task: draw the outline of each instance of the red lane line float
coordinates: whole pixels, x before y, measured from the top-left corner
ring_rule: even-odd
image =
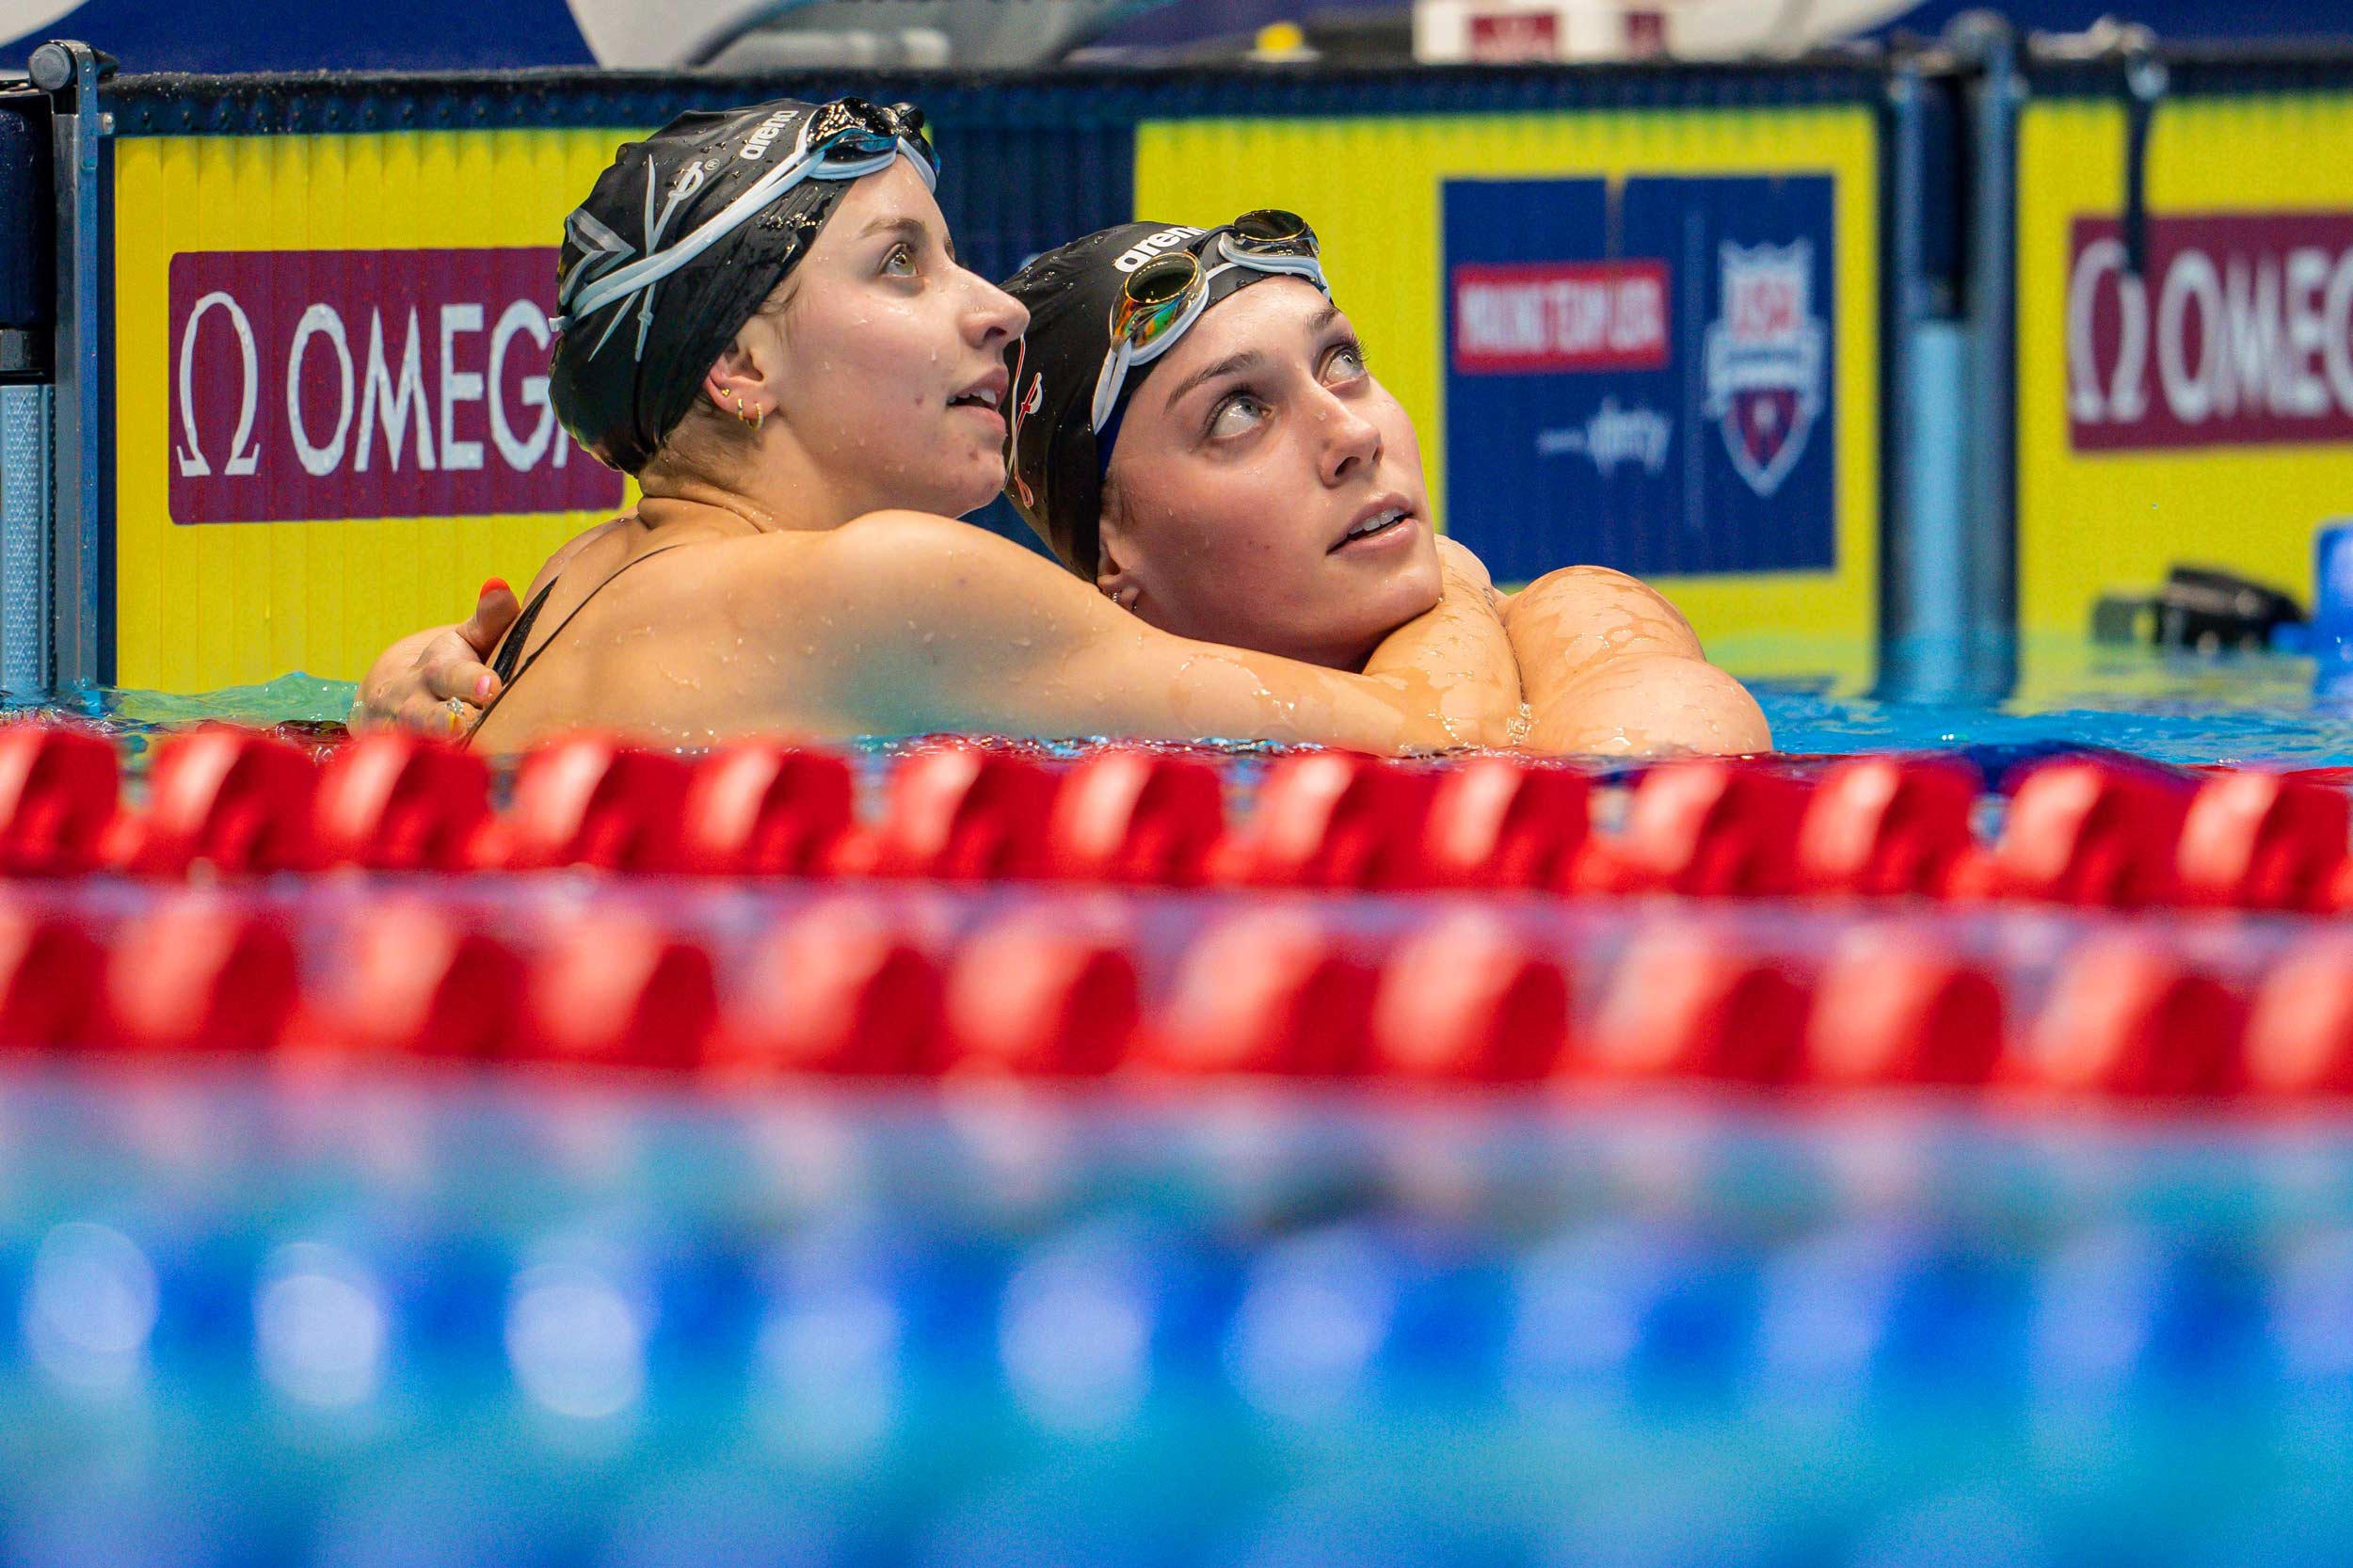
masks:
[[[1401,1080],[1464,1083],[1526,1084],[1560,1070],[1568,1052],[1570,984],[1561,966],[1537,953],[1499,923],[1477,914],[1464,914],[1410,936],[1392,952],[1381,970],[1371,1018],[1371,1069],[1381,1076]]]
[[[1865,927],[1842,943],[1817,981],[1805,1037],[1806,1078],[1826,1086],[1980,1086],[1992,1078],[2005,1048],[2005,1002],[2001,985],[1993,974],[1963,963],[1914,931]]]
[[[729,1001],[726,1024],[708,1053],[707,1065],[719,1079],[756,1080],[785,1074],[888,1076],[935,1070],[942,1024],[940,967],[898,924],[861,899],[823,902],[792,917],[764,941]]]
[[[855,822],[855,783],[848,760],[833,753],[765,744],[745,744],[715,751],[695,766],[680,808],[679,868],[702,874],[776,876],[818,875],[826,871]]]
[[[2349,807],[2345,792],[2305,780],[2260,771],[2237,771],[2208,778],[2192,796],[2179,838],[2175,867],[2181,895],[2186,903],[2282,910],[2319,910],[2330,906],[2334,880],[2347,860]]]
[[[1055,780],[1043,766],[1026,757],[977,745],[950,744],[924,746],[901,759],[889,776],[880,823],[871,831],[851,836],[837,859],[837,869],[849,872],[966,882],[1033,879],[1041,873]]]
[[[1768,766],[1725,760],[1694,760],[1654,767],[1636,786],[1620,833],[1593,840],[1579,881],[1587,890],[1608,892],[1666,891],[1690,895],[1772,895],[1792,890],[1795,845],[1808,793],[1805,784]]]
[[[134,875],[182,877],[200,862],[229,875],[307,870],[317,862],[311,823],[319,772],[308,752],[261,732],[208,724],[159,744],[150,775],[148,808],[142,815],[117,817],[108,858]]]
[[[0,725],[0,874],[18,876],[65,876],[92,872],[104,863],[107,835],[119,809],[120,762],[114,744],[104,737],[69,725],[24,722]]]
[[[1969,880],[1971,892],[2083,905],[2125,906],[2173,901],[2179,891],[2174,865],[2188,797],[2177,783],[2150,773],[2088,758],[2037,764],[2021,781],[2009,804],[2008,817],[1991,858]]]
[[[1589,835],[1592,792],[1586,776],[1567,767],[1523,763],[1500,757],[1478,757],[1440,769],[1426,818],[1420,856],[1429,881],[1436,886],[1561,889],[1571,887]]]
[[[1091,752],[1064,774],[1055,791],[1047,828],[1044,862],[1045,874],[1062,880],[1170,887],[1196,887],[1207,879],[1209,859],[1225,832],[1222,777],[1215,766],[1195,759],[1130,747],[1107,747]]]
[[[1218,852],[1219,878],[1250,886],[1337,889],[1402,888],[1427,886],[1432,879],[1423,854],[1424,831],[1439,786],[1436,772],[1344,752],[1287,755],[1272,764],[1259,787],[1252,815]]]
[[[0,906],[0,1048],[77,1048],[93,1043],[104,1032],[101,1009],[104,952],[86,929],[70,920],[11,906]]]
[[[1797,838],[1795,877],[1798,888],[1811,892],[1869,896],[1940,895],[1945,890],[1955,870],[1975,849],[1970,821],[1979,785],[1973,770],[1946,763],[1875,756],[1834,764],[1822,775],[1806,804]]]
[[[474,866],[491,820],[489,768],[479,757],[442,744],[393,731],[377,731],[357,737],[331,751],[319,769],[312,808],[317,858],[323,865],[345,865],[378,871],[461,871]]]
[[[1753,955],[1708,930],[1660,927],[1637,937],[1614,967],[1590,1050],[1580,1060],[1580,1067],[1602,1077],[1638,1079],[1689,1078],[1767,1085],[1787,1083],[1801,1067],[1808,987],[1785,961]]]
[[[2309,939],[2289,951],[2269,968],[2257,987],[2247,1028],[2245,1055],[2249,1088],[2260,1094],[2282,1096],[2342,1096],[2353,1093],[2353,938],[2332,934]]]
[[[2027,1085],[2053,1091],[2126,1098],[2181,1098],[2228,1095],[2242,1087],[2244,1012],[2238,1000],[2215,979],[2188,968],[2178,957],[2147,939],[2127,934],[2092,936],[2067,956],[2033,1025],[2015,1074]]]
[[[712,955],[699,942],[630,916],[599,913],[568,925],[532,960],[525,988],[524,1031],[516,1042],[518,1057],[574,1065],[685,1070],[699,1064],[715,1032],[718,1012]]]
[[[1209,1076],[1242,1074],[1320,1078],[1354,1075],[1363,1069],[1373,999],[1373,974],[1340,952],[1331,933],[1314,921],[1287,912],[1251,911],[1225,918],[1195,937],[1181,958],[1175,986],[1147,1029],[1140,1056],[1144,1064],[1166,1073]]]
[[[944,1005],[952,1071],[1038,1078],[1090,1078],[1107,1075],[1125,1062],[1140,1027],[1139,983],[1134,957],[1117,944],[1068,932],[1057,921],[1019,916],[971,937],[958,953],[949,975]]]
[[[486,860],[516,871],[577,866],[617,872],[664,872],[680,867],[680,833],[690,779],[690,767],[675,755],[633,749],[600,736],[573,736],[536,748],[526,756],[517,774],[512,802],[492,842],[485,844]]]
[[[280,917],[199,893],[175,893],[159,900],[116,933],[108,948],[104,974],[104,1017],[96,1044],[156,1052],[257,1052],[278,1046],[299,1000],[296,951]]]
[[[305,1048],[361,1057],[424,1057],[483,1062],[512,1052],[526,1038],[525,964],[509,944],[428,904],[403,901],[370,908],[346,934],[334,973],[296,1032]]]

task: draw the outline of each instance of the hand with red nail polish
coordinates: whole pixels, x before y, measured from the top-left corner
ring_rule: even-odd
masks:
[[[439,737],[466,732],[497,694],[500,682],[487,662],[520,611],[517,596],[504,581],[493,577],[483,584],[472,616],[456,625],[431,628],[401,640],[378,657],[363,680],[349,723],[354,731],[394,727]]]

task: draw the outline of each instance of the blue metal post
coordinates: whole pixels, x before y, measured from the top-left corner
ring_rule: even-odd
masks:
[[[2019,117],[2025,90],[2015,35],[2005,22],[1979,12],[1957,19],[1945,40],[1955,54],[1976,64],[1978,72],[1968,89],[1967,145],[1972,187],[1965,207],[1965,400],[1961,422],[1966,440],[1961,553],[1963,631],[1964,689],[1953,695],[1981,703],[2009,696],[2017,680],[2016,330],[2016,200]]]
[[[109,522],[104,514],[104,368],[96,361],[103,337],[101,264],[104,194],[101,183],[101,145],[108,127],[97,89],[114,62],[85,43],[60,40],[42,45],[30,60],[34,84],[52,95],[57,246],[55,368],[54,508],[51,540],[52,681],[58,691],[85,690],[100,681],[102,529]]]

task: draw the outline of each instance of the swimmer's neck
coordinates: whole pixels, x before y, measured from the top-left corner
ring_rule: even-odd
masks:
[[[649,530],[690,518],[706,518],[712,509],[733,515],[760,533],[830,531],[878,508],[863,494],[852,495],[811,470],[797,452],[770,450],[765,442],[758,456],[723,478],[673,470],[658,461],[637,474],[641,491],[638,518]]]

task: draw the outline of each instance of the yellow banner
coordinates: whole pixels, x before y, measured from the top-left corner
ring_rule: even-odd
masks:
[[[2021,136],[2018,285],[2019,616],[2027,633],[2083,635],[2100,593],[2152,588],[2174,563],[2222,565],[2309,598],[2313,525],[2353,508],[2353,94],[2164,101],[2155,111],[2148,152],[2146,254],[2138,275],[2131,270],[2120,207],[2125,186],[2126,116],[2114,103],[2053,100],[2028,105]]]
[[[1209,225],[1258,205],[1296,209],[1317,228],[1335,294],[1363,336],[1376,372],[1416,418],[1435,504],[1446,505],[1449,276],[1445,214],[1449,188],[1465,181],[1607,181],[1609,213],[1622,213],[1634,182],[1681,176],[1692,184],[1695,211],[1710,177],[1749,181],[1769,199],[1781,182],[1829,181],[1834,217],[1826,259],[1835,296],[1805,306],[1835,344],[1834,365],[1816,392],[1830,437],[1814,431],[1816,451],[1835,450],[1834,469],[1821,491],[1832,517],[1801,520],[1824,530],[1820,563],[1803,569],[1724,570],[1652,577],[1689,616],[1714,651],[1751,672],[1867,674],[1876,625],[1879,510],[1877,134],[1869,110],[1847,106],[1779,110],[1160,121],[1140,127],[1136,158],[1138,214],[1150,218]],[[1679,361],[1656,373],[1682,390],[1645,429],[1620,398],[1600,408],[1617,423],[1545,433],[1554,450],[1572,450],[1591,488],[1609,464],[1616,480],[1637,457],[1714,462],[1737,433],[1692,365],[1685,381]],[[1671,310],[1687,313],[1705,296],[1749,285],[1761,300],[1796,273],[1754,264],[1737,284],[1731,266],[1770,261],[1771,246],[1710,248],[1705,255],[1669,257]],[[1771,499],[1790,445],[1752,425],[1747,505]],[[1537,269],[1540,287],[1654,289],[1645,275],[1603,267]],[[1802,340],[1785,333],[1778,361],[1789,368],[1784,400],[1753,412],[1805,411]],[[1698,358],[1704,326],[1721,329],[1737,311],[1709,323],[1676,315],[1672,354]],[[1576,343],[1554,344],[1545,361],[1582,374]],[[1568,520],[1561,565],[1575,557],[1583,520]],[[1680,521],[1694,536],[1719,526],[1704,510]],[[1774,253],[1795,263],[1794,245]]]
[[[193,692],[258,681],[294,671],[349,680],[397,635],[464,612],[485,576],[523,584],[556,544],[628,504],[622,482],[570,447],[545,404],[545,325],[530,310],[552,302],[560,223],[631,133],[615,130],[122,138],[115,147],[117,665],[122,686]]]

